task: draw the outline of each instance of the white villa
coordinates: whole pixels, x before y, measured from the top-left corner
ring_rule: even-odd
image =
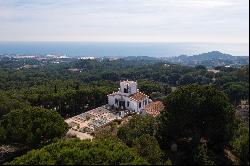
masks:
[[[131,81],[121,81],[120,84],[120,88],[118,88],[118,91],[108,95],[108,103],[109,105],[114,107],[128,110],[132,112],[146,114],[150,110],[151,113],[154,114],[158,114],[156,113],[152,113],[152,109],[148,107],[152,105],[155,109],[153,109],[157,111],[155,112],[159,112],[164,109],[163,106],[164,105],[160,102],[152,102],[152,100],[145,94],[139,91],[139,89],[137,89],[137,82]],[[157,105],[159,108],[161,109],[157,109]]]
[[[144,115],[149,115],[154,117],[159,115],[164,108],[163,102],[158,101],[152,102],[152,100],[146,95],[141,92],[137,88],[137,82],[131,81],[121,81],[119,91],[113,93],[108,95],[108,104],[91,110],[70,118],[64,121],[70,126],[69,132],[68,130],[68,135],[75,135],[81,139],[92,139],[93,137],[91,134],[98,128],[105,126],[113,121],[117,119],[122,119],[130,113],[136,113]],[[113,108],[121,108],[121,111],[114,110]]]

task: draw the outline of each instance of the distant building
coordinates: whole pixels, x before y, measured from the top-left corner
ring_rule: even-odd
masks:
[[[215,73],[215,74],[220,72],[220,70],[210,69],[206,70],[209,72],[211,72]]]
[[[29,55],[18,55],[13,58],[20,59],[33,59],[37,57],[35,56],[31,55],[33,56]]]
[[[75,68],[71,68],[67,70],[74,72],[78,72],[82,70],[81,69]]]
[[[56,58],[60,59],[68,59],[69,57],[65,55],[63,55]]]
[[[97,58],[93,57],[81,57],[78,59],[85,60],[93,60]]]
[[[113,93],[108,95],[108,104],[113,107],[118,108],[125,109],[135,113],[139,113],[148,114],[154,116],[158,115],[160,111],[162,111],[164,108],[162,103],[158,101],[159,102],[152,102],[152,100],[145,94],[141,92],[137,88],[137,82],[131,81],[123,81],[121,82],[120,83],[120,87],[117,92],[113,92]]]

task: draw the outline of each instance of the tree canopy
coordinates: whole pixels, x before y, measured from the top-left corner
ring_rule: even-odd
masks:
[[[189,145],[191,151],[186,154],[192,154],[197,147],[202,143],[206,143],[209,148],[220,150],[227,144],[232,136],[233,132],[234,116],[234,112],[226,96],[223,92],[219,91],[214,88],[210,86],[188,85],[179,88],[168,96],[165,101],[165,103],[167,110],[162,112],[160,116],[159,135],[161,145],[164,149],[168,149],[173,141],[179,145],[185,144]],[[189,148],[184,148],[187,150]]]
[[[161,150],[165,150],[164,160],[172,156],[184,161],[180,164],[197,164],[216,163],[212,155],[221,156],[215,149],[222,151],[222,146],[227,145],[237,157],[241,159],[243,164],[248,163],[249,136],[248,129],[235,128],[234,114],[228,101],[227,95],[234,107],[241,101],[249,98],[249,65],[239,67],[216,67],[217,71],[211,70],[207,61],[195,67],[169,63],[163,59],[143,57],[130,57],[113,60],[107,58],[95,60],[80,60],[75,58],[61,59],[46,58],[41,60],[35,59],[22,59],[0,56],[0,143],[28,146],[32,148],[38,145],[45,146],[40,143],[50,143],[55,138],[62,137],[66,131],[67,126],[58,114],[65,118],[71,117],[107,103],[107,94],[111,93],[116,90],[119,85],[119,80],[137,80],[139,89],[153,100],[162,100],[169,95],[165,101],[166,111],[158,118],[134,116],[130,122],[118,129],[118,136],[125,144],[134,149],[147,161],[152,164],[162,163]],[[177,143],[178,149],[175,156],[169,148],[173,143]],[[116,134],[116,125],[111,125],[112,134]],[[185,86],[192,83],[203,85],[209,85],[213,87],[195,85]],[[229,146],[228,140],[234,134]],[[170,158],[176,164],[174,157]],[[108,136],[111,133],[105,131]]]
[[[77,139],[62,141],[48,145],[44,147],[39,150],[34,150],[30,152],[23,156],[19,157],[8,163],[5,164],[8,165],[59,165],[113,165],[132,164],[130,165],[148,164],[146,161],[139,157],[135,150],[126,146],[122,143],[115,140],[105,139],[98,139],[93,141],[87,140],[81,141]]]
[[[135,115],[129,122],[129,123],[119,128],[117,135],[123,142],[130,146],[134,143],[135,139],[145,134],[150,134],[148,135],[154,136],[156,135],[157,127],[158,126],[157,122],[154,117],[148,116]]]
[[[64,120],[57,112],[45,109],[39,108],[33,107],[35,108],[27,108],[16,110],[14,110],[7,114],[3,116],[0,120],[0,127],[1,143],[15,144],[15,143],[28,145],[31,146],[36,146],[40,144],[62,136],[67,132],[68,126],[64,121]]]
[[[246,164],[249,165],[249,128],[245,126],[241,123],[240,123],[230,143],[232,147],[234,154],[240,159],[241,163],[241,164],[246,165]]]
[[[142,157],[146,160],[151,164],[161,164],[165,161],[166,157],[160,147],[158,142],[156,138],[155,138],[158,126],[157,120],[151,116],[147,116],[135,115],[128,123],[119,128],[117,135],[119,139],[120,139],[129,146],[135,148],[141,157]]]
[[[22,101],[20,101],[14,98],[12,98],[7,95],[3,93],[0,94],[1,95],[0,100],[0,118],[4,115],[8,113],[12,110],[18,109],[22,108],[27,107],[30,105]]]
[[[154,165],[163,164],[164,158],[165,157],[163,151],[161,150],[157,140],[154,136],[150,136],[149,134],[145,134],[135,139],[134,144],[133,142],[133,147],[135,147],[139,155],[149,162],[149,163]]]

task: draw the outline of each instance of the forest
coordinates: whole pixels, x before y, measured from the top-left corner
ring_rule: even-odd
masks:
[[[24,150],[14,155],[1,158],[0,163],[9,164],[27,164],[31,165],[44,164],[155,164],[165,165],[192,164],[249,164],[249,129],[247,123],[235,115],[236,108],[243,100],[249,100],[249,65],[245,65],[238,68],[219,66],[214,68],[217,72],[210,71],[206,66],[198,65],[194,67],[171,63],[163,61],[154,61],[147,59],[89,60],[70,59],[55,63],[51,60],[0,58],[0,142],[2,146],[10,145]],[[147,94],[154,100],[162,100],[166,108],[159,117],[154,118],[146,116],[135,116],[125,125],[117,128],[115,134],[104,133],[92,142],[75,139],[69,140],[65,137],[68,127],[63,120],[107,103],[107,94],[117,90],[120,80],[128,80],[137,80],[140,91]],[[29,65],[34,67],[23,67]],[[228,157],[229,153],[232,157]]]

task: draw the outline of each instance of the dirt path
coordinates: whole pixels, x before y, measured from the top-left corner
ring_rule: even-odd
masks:
[[[228,159],[232,161],[233,165],[240,165],[239,160],[228,148],[225,148],[224,151],[225,155]]]

